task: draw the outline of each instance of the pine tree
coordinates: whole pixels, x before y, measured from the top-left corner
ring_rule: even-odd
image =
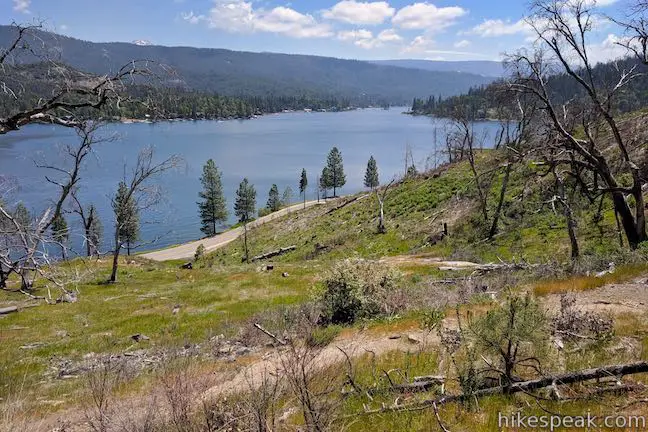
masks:
[[[281,200],[279,194],[278,188],[276,184],[273,184],[269,192],[266,206],[270,212],[278,211],[281,207]]]
[[[16,206],[12,215],[16,222],[20,225],[23,230],[27,230],[31,224],[31,216],[29,211],[25,205],[20,201]]]
[[[282,206],[288,206],[291,204],[293,197],[293,191],[291,187],[290,186],[286,186],[282,195],[281,202]]]
[[[300,180],[299,185],[299,190],[301,195],[303,196],[304,208],[306,207],[306,192],[308,184],[307,172],[304,168],[302,171]]]
[[[330,186],[330,172],[328,167],[324,167],[322,171],[322,173],[319,179],[319,189],[323,192],[324,198],[325,200],[327,197],[327,192]]]
[[[62,257],[64,261],[67,259],[66,254],[66,244],[69,239],[69,234],[67,221],[61,213],[54,218],[50,227],[52,234],[53,239],[60,245],[61,249]]]
[[[346,182],[346,177],[344,173],[342,156],[337,147],[333,147],[327,157],[328,179],[327,183],[328,189],[333,189],[333,197],[336,197],[337,188],[340,188],[344,186]]]
[[[94,205],[90,205],[88,212],[88,216],[85,222],[85,231],[87,247],[87,256],[97,255],[103,236],[103,226],[96,209]]]
[[[247,224],[251,218],[255,211],[256,205],[256,192],[253,185],[249,184],[248,178],[245,178],[240,184],[236,194],[235,207],[234,205],[235,214],[244,225],[244,261],[248,261],[249,257],[247,231]]]
[[[129,193],[129,189],[125,182],[120,182],[117,193],[113,202],[113,208],[115,215],[118,232],[119,240],[122,245],[126,243],[127,249],[127,254],[130,255],[132,244],[139,239],[139,230],[140,226],[139,213],[134,197]]]
[[[373,190],[374,189],[379,186],[379,181],[377,165],[376,161],[372,155],[368,162],[366,171],[364,179],[364,186]]]
[[[223,194],[222,181],[222,174],[218,169],[212,159],[209,159],[203,167],[203,173],[200,179],[203,187],[203,189],[199,194],[202,201],[198,203],[201,222],[201,231],[208,236],[213,236],[217,232],[216,228],[218,223],[222,223],[226,221],[228,216],[226,205],[226,201]]]

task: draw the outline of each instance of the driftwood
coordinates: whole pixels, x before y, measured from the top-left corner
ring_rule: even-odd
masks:
[[[520,392],[526,393],[543,388],[580,382],[609,377],[622,377],[622,376],[648,372],[648,362],[643,361],[632,363],[594,368],[573,372],[546,376],[532,380],[514,383],[509,386],[499,386],[476,391],[471,394],[448,395],[437,399],[430,399],[408,404],[387,406],[379,409],[363,411],[353,415],[374,414],[389,412],[421,410],[447,403],[464,401],[469,399],[502,394],[512,394]]]
[[[369,196],[368,193],[367,195],[363,195],[355,197],[349,200],[347,200],[343,203],[329,210],[324,215],[328,215],[332,213],[345,207],[350,204],[366,197]]]
[[[18,307],[14,306],[9,306],[11,307],[0,308],[0,315],[6,315],[12,313],[18,312]]]
[[[415,377],[413,383],[397,384],[393,384],[388,387],[380,387],[372,388],[362,391],[366,394],[372,395],[378,393],[384,392],[403,393],[425,392],[435,387],[440,386],[443,388],[445,382],[445,378],[441,376],[424,376],[422,377]],[[344,396],[352,394],[356,392],[356,388],[341,392]]]
[[[286,345],[286,341],[283,340],[279,338],[275,335],[270,332],[257,323],[254,323],[254,327],[273,339],[282,345]]]
[[[295,245],[283,248],[260,255],[256,256],[251,259],[252,262],[267,259],[287,253],[296,249]]]

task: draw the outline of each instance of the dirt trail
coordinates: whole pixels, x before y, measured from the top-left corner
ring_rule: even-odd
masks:
[[[224,232],[213,237],[199,240],[161,250],[143,254],[139,256],[156,261],[165,261],[179,259],[189,259],[193,257],[197,248],[201,243],[205,248],[207,253],[223,247],[240,237],[243,233],[243,228],[239,227]],[[289,207],[282,209],[263,217],[257,219],[249,224],[249,228],[253,228],[274,220],[281,217],[304,208],[304,203],[300,203]],[[305,207],[311,207],[317,205],[335,201],[343,197],[338,198],[318,201],[306,201]]]

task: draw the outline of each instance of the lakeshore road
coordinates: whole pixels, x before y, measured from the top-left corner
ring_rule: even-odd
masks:
[[[155,261],[162,261],[188,259],[192,259],[199,244],[203,244],[207,252],[211,252],[225,246],[240,237],[243,233],[243,227],[238,227],[233,229],[223,232],[212,237],[194,241],[160,250],[146,253],[138,256]],[[259,218],[249,223],[248,227],[253,228],[286,215],[304,209],[304,203],[300,203],[279,210],[268,215]],[[305,204],[307,208],[316,205],[339,199],[335,198],[336,199],[307,201]]]

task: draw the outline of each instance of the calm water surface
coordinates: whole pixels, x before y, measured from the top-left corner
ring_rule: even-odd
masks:
[[[132,166],[140,149],[150,145],[154,146],[157,161],[179,153],[187,162],[183,169],[163,174],[152,181],[163,189],[165,198],[155,211],[149,211],[142,215],[143,225],[141,230],[143,241],[160,240],[141,249],[158,248],[202,237],[196,203],[200,189],[199,179],[203,164],[211,157],[223,172],[224,188],[229,207],[233,208],[233,197],[240,181],[246,176],[257,188],[257,207],[264,207],[271,184],[276,183],[282,192],[287,185],[291,187],[297,201],[299,179],[302,168],[307,170],[310,184],[307,199],[316,199],[315,176],[320,173],[330,149],[336,145],[342,152],[347,183],[340,193],[349,194],[361,190],[367,160],[372,154],[376,158],[382,182],[403,174],[406,145],[410,146],[418,168],[423,169],[429,156],[433,155],[435,130],[439,150],[445,141],[445,120],[403,115],[404,107],[389,110],[371,109],[337,113],[295,113],[270,115],[249,121],[227,121],[167,122],[152,124],[112,124],[105,127],[100,134],[119,138],[98,145],[83,169],[80,196],[86,204],[94,203],[98,207],[107,239],[114,223],[109,200],[119,182]],[[79,141],[73,131],[53,126],[36,125],[0,137],[0,176],[12,183],[12,191],[3,197],[9,203],[23,202],[34,212],[40,212],[50,204],[57,188],[44,180],[46,175],[57,176],[35,165],[41,163],[64,164],[63,147]],[[73,246],[78,249],[81,242],[78,222],[73,215],[69,215]],[[497,125],[493,123],[481,123],[476,126],[478,133],[485,131],[492,137]],[[231,213],[230,224],[235,221]]]

